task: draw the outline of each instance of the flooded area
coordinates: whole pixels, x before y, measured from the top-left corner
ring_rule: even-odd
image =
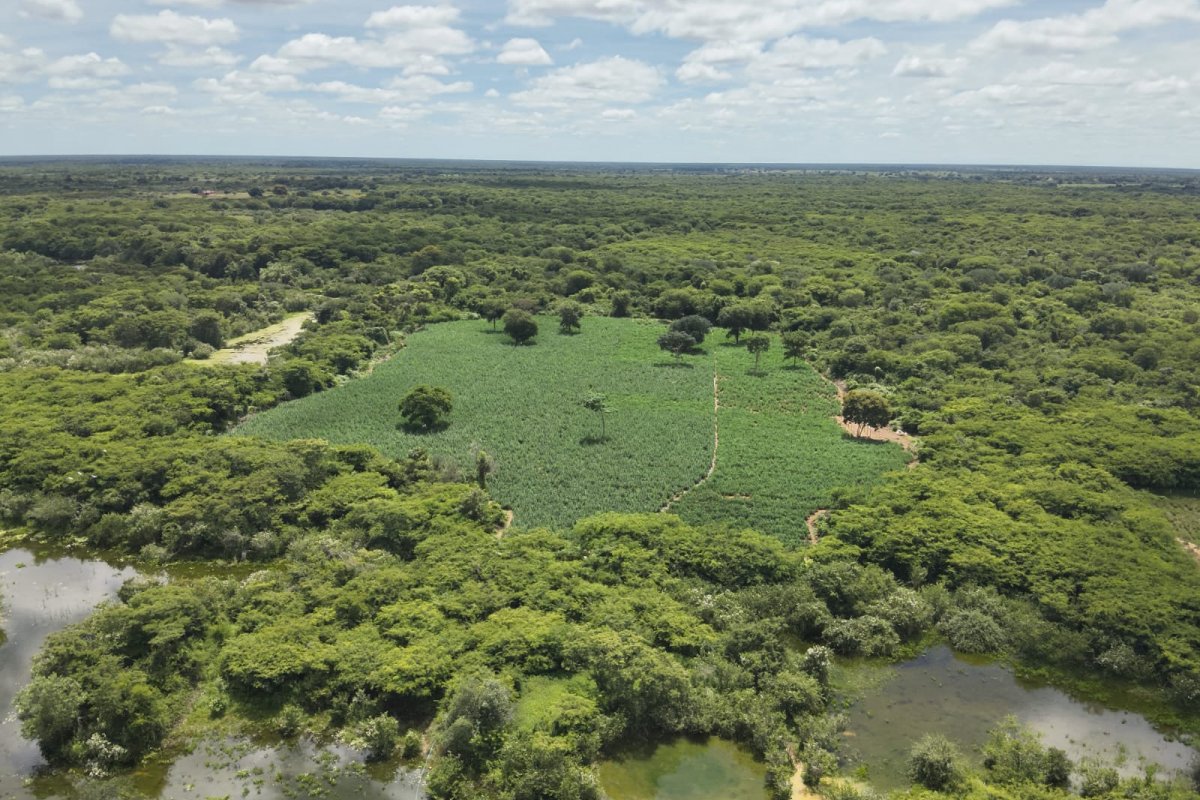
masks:
[[[649,747],[643,752],[632,753],[622,758],[603,762],[598,769],[600,785],[611,800],[765,800],[768,796],[765,786],[766,768],[746,751],[727,741],[712,738],[705,740],[682,739]]]
[[[214,797],[253,797],[259,800],[282,800],[301,797],[320,797],[326,800],[419,800],[424,796],[421,789],[422,769],[391,765],[364,765],[361,754],[350,748],[333,746],[323,747],[306,740],[269,747],[256,746],[245,740],[204,741],[191,752],[168,765],[145,767],[134,774],[134,784],[145,797],[166,800],[207,800]]]
[[[123,583],[137,574],[131,567],[118,568],[101,561],[66,556],[37,554],[23,548],[0,553],[0,623],[5,635],[0,641],[0,798],[7,800],[41,800],[65,796],[66,784],[58,779],[31,781],[45,763],[35,743],[22,737],[12,701],[29,679],[33,660],[48,635],[86,618],[99,603],[114,598]],[[145,766],[131,776],[138,791],[145,797],[166,800],[203,800],[207,798],[252,796],[264,800],[318,796],[332,800],[420,800],[421,770],[394,765],[364,765],[362,755],[349,747],[322,747],[307,741],[263,747],[241,740],[206,742],[170,763]]]
[[[48,635],[87,617],[98,603],[114,597],[123,582],[136,574],[132,568],[117,568],[103,562],[69,557],[40,557],[25,549],[14,549],[0,554],[0,600],[5,638],[0,646],[0,798],[34,797],[24,787],[26,781],[43,761],[36,744],[22,737],[13,706],[14,697],[29,679],[33,659]]]
[[[912,743],[926,733],[940,733],[955,741],[973,762],[979,763],[979,749],[985,743],[988,731],[1009,714],[1040,734],[1045,745],[1063,749],[1074,761],[1091,756],[1117,761],[1124,776],[1140,774],[1145,765],[1157,765],[1165,776],[1187,767],[1195,754],[1191,747],[1164,736],[1138,714],[1082,702],[1055,688],[1022,684],[1004,665],[971,663],[956,657],[948,647],[938,646],[909,662],[894,666],[894,677],[881,683],[850,708],[844,750],[853,762],[866,766],[869,781],[881,790],[906,787],[905,766]]]

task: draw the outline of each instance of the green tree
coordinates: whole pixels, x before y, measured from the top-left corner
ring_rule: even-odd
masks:
[[[961,753],[955,745],[943,736],[935,734],[926,734],[911,748],[908,765],[908,775],[911,780],[931,790],[942,792],[952,791],[963,785],[966,776]]]
[[[87,698],[83,689],[75,678],[50,674],[37,676],[18,694],[15,703],[23,734],[26,738],[37,739],[43,755],[53,761],[71,741],[81,723],[82,708]]]
[[[670,352],[675,358],[677,364],[681,362],[682,355],[696,345],[696,340],[688,334],[678,331],[672,331],[663,334],[657,339],[657,343],[661,350]]]
[[[475,464],[476,480],[480,489],[486,490],[486,484],[488,476],[494,471],[495,467],[494,461],[486,451],[481,449],[476,453]]]
[[[452,398],[449,392],[443,388],[424,385],[418,385],[409,391],[400,402],[399,409],[408,426],[419,430],[428,431],[444,426],[446,417],[452,410]]]
[[[573,301],[566,301],[557,306],[557,312],[560,322],[560,333],[569,334],[578,331],[583,314],[583,309],[579,304]]]
[[[770,337],[766,334],[755,334],[748,337],[745,341],[745,345],[748,351],[754,355],[755,359],[755,364],[754,368],[755,372],[759,371],[760,360],[762,355],[769,350],[771,342]]]
[[[740,343],[740,337],[743,331],[750,326],[752,316],[749,307],[744,304],[738,303],[723,307],[720,311],[717,320],[718,325],[727,329],[729,335],[733,336],[735,343]]]
[[[793,365],[805,357],[805,352],[808,345],[808,335],[801,331],[793,331],[782,334],[782,341],[784,358],[793,360]]]
[[[705,317],[698,315],[689,315],[673,322],[670,326],[670,330],[684,333],[690,335],[695,341],[696,345],[702,344],[711,328],[711,323]]]
[[[520,345],[534,338],[538,332],[538,326],[535,319],[529,312],[515,308],[507,310],[503,317],[504,332],[512,339],[514,346]]]
[[[861,436],[864,427],[881,428],[886,426],[892,417],[892,411],[886,397],[876,392],[865,390],[854,390],[847,393],[843,399],[842,410],[843,419],[847,422],[858,426],[856,435]]]
[[[603,441],[607,440],[605,423],[606,415],[612,411],[607,404],[605,395],[597,393],[590,395],[582,401],[582,405],[586,409],[597,413],[599,417],[601,430],[599,441]]]
[[[220,313],[210,310],[204,310],[196,314],[189,325],[188,332],[191,337],[220,350],[224,343],[224,318]]]
[[[497,322],[502,318],[509,307],[503,298],[499,296],[489,296],[480,301],[477,306],[478,313],[486,320],[491,323],[493,331],[495,330]]]

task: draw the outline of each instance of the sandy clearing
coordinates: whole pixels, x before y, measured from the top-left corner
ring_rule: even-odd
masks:
[[[1200,545],[1195,544],[1180,537],[1176,539],[1183,548],[1192,554],[1198,563],[1200,563]]]
[[[305,312],[292,315],[273,325],[248,333],[229,341],[226,347],[216,352],[208,359],[195,361],[195,363],[228,364],[266,364],[271,350],[287,345],[301,333],[304,323],[312,319],[312,314]]]

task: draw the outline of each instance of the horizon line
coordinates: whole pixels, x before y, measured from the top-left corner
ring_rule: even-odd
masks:
[[[915,170],[1078,170],[1140,172],[1177,172],[1200,173],[1200,168],[1192,167],[994,162],[795,162],[773,161],[676,161],[555,160],[508,158],[392,156],[322,155],[299,155],[160,153],[62,153],[58,154],[0,154],[0,164],[15,162],[50,162],[76,160],[100,162],[132,159],[170,161],[231,159],[245,161],[348,161],[410,163],[461,163],[488,165],[544,165],[554,167],[584,166],[595,167],[688,168],[766,168],[860,170],[904,169]]]

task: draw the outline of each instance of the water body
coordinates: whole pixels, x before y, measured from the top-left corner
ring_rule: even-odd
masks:
[[[421,786],[421,769],[393,765],[364,765],[361,753],[346,747],[320,746],[307,740],[275,746],[257,746],[245,740],[204,741],[190,753],[167,765],[145,768],[134,774],[135,785],[146,797],[167,800],[205,800],[216,797],[252,797],[258,800],[280,800],[318,796],[327,800],[421,800],[424,796]]]
[[[1145,764],[1156,764],[1166,775],[1188,767],[1195,751],[1187,745],[1169,740],[1138,714],[1078,701],[1057,689],[1020,683],[1009,669],[997,664],[973,664],[956,657],[950,649],[941,645],[908,662],[895,666],[895,675],[850,708],[845,750],[855,762],[866,765],[870,782],[882,790],[906,787],[905,767],[911,745],[925,733],[941,733],[957,743],[975,762],[989,730],[1009,714],[1041,734],[1044,744],[1064,749],[1074,761],[1088,756],[1121,761],[1119,769],[1125,776],[1140,774]]]
[[[3,626],[6,636],[0,647],[0,798],[33,798],[23,784],[44,762],[35,743],[22,738],[13,706],[14,697],[29,680],[33,658],[48,635],[83,619],[101,602],[114,597],[122,583],[136,574],[131,568],[117,568],[103,562],[69,557],[46,558],[23,548],[0,553],[0,602],[3,608]]]
[[[748,753],[730,742],[714,738],[705,740],[680,739],[648,748],[644,751],[602,763],[599,768],[599,782],[611,800],[766,800],[768,796],[765,786],[766,768]]]
[[[132,568],[111,566],[106,562],[13,549],[0,554],[0,620],[5,636],[0,641],[0,797],[4,800],[45,800],[64,796],[67,786],[55,777],[28,783],[45,763],[35,743],[22,737],[12,700],[30,678],[33,659],[48,635],[86,618],[103,601],[113,599],[122,583],[138,574]],[[243,740],[205,742],[172,763],[147,766],[131,776],[144,796],[164,800],[204,800],[211,797],[252,797],[263,800],[318,796],[331,800],[419,800],[424,796],[420,789],[420,770],[391,765],[364,765],[361,754],[349,748],[324,747],[305,741],[280,746],[256,746]]]

